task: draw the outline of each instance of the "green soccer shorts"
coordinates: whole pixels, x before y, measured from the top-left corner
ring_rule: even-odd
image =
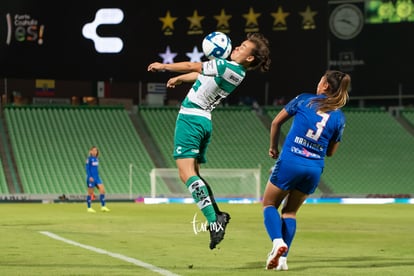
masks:
[[[200,116],[184,114],[178,114],[176,122],[174,137],[174,150],[173,155],[174,159],[192,158],[196,159],[200,163],[207,163],[206,154],[207,148],[211,138],[212,130],[212,122],[207,118]]]

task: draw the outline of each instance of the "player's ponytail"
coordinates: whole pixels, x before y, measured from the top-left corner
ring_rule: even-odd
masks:
[[[325,77],[329,87],[325,94],[328,97],[324,98],[319,98],[315,100],[318,104],[318,110],[324,112],[341,108],[346,104],[349,98],[348,91],[350,87],[351,82],[351,78],[348,74],[338,71],[330,70],[325,73]]]

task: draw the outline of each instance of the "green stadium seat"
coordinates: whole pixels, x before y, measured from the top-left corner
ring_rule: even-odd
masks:
[[[149,173],[155,166],[146,147],[137,132],[127,112],[123,108],[39,107],[6,107],[4,111],[5,120],[24,193],[30,194],[77,195],[86,193],[84,164],[89,149],[93,144],[100,148],[100,173],[108,194],[118,195],[126,195],[130,193],[129,167],[133,165],[132,184],[132,195],[137,196],[150,196],[150,182]],[[326,159],[326,167],[322,176],[320,187],[315,194],[319,196],[380,195],[414,194],[412,165],[414,160],[412,153],[414,146],[413,136],[386,111],[378,110],[345,109],[347,124],[342,142],[336,155]],[[213,138],[207,154],[208,162],[201,167],[214,169],[221,168],[261,168],[262,192],[267,181],[270,169],[275,162],[267,156],[270,122],[281,108],[264,108],[265,124],[259,117],[257,113],[249,108],[219,108],[213,112]],[[172,157],[174,128],[178,107],[140,107],[137,115],[145,124],[145,128],[158,150],[167,168],[176,168],[175,162]],[[0,170],[0,193],[8,193],[4,171]],[[168,194],[169,190],[167,185],[162,183],[156,188],[160,194]],[[288,132],[291,124],[292,119],[282,127],[282,140]],[[414,122],[414,112],[408,111],[401,114],[409,121]],[[232,193],[223,186],[223,193]]]
[[[100,161],[100,173],[108,194],[126,194],[130,193],[129,184],[129,165],[133,164],[135,169],[132,175],[132,194],[137,195],[146,195],[150,194],[149,179],[149,172],[154,166],[126,111],[121,108],[83,108],[61,107],[6,107],[5,115],[9,132],[12,138],[12,144],[25,193],[36,194],[73,194],[86,193],[85,174],[85,162],[89,148],[93,145],[97,145],[101,151]]]
[[[402,127],[388,111],[376,110],[346,110],[345,115],[347,119],[347,124],[344,133],[343,139],[336,155],[330,158],[327,158],[326,167],[323,177],[324,181],[332,188],[333,193],[337,194],[372,195],[398,195],[414,193],[414,187],[412,183],[414,176],[412,165],[414,162],[414,155],[411,153],[414,148],[414,141],[413,136]]]
[[[261,168],[261,179],[264,186],[267,181],[269,170],[274,165],[274,160],[270,159],[267,154],[268,150],[268,142],[269,132],[265,125],[261,122],[256,113],[249,108],[217,108],[212,115],[213,117],[213,136],[211,144],[208,149],[207,158],[208,162],[201,167],[206,168],[233,168],[237,169],[242,168]],[[175,168],[176,166],[172,156],[173,148],[173,140],[176,116],[178,112],[178,108],[149,107],[142,107],[139,111],[139,116],[141,116],[145,122],[154,141],[160,150],[169,168]]]

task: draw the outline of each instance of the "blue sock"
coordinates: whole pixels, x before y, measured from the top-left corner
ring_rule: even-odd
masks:
[[[282,221],[282,231],[283,239],[287,245],[290,251],[290,247],[292,242],[295,235],[296,229],[296,219],[294,218],[283,218]],[[282,256],[285,256],[286,257],[288,253],[288,251]]]
[[[101,206],[104,207],[105,205],[105,194],[100,194],[100,198]]]
[[[86,200],[87,204],[87,208],[91,208],[91,196],[89,195],[87,195]]]
[[[265,227],[269,236],[271,240],[272,241],[277,238],[282,238],[282,224],[280,216],[276,207],[272,206],[266,206],[263,212],[264,214],[264,221]]]

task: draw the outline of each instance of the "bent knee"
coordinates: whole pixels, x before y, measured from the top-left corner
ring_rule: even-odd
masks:
[[[292,218],[296,219],[296,212],[283,212],[282,210],[282,218]]]

